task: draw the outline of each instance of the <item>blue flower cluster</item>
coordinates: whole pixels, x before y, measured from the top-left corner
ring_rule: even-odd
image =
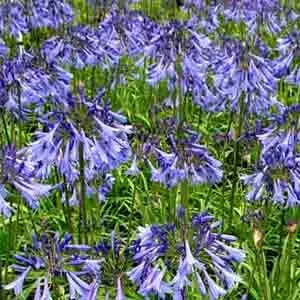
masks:
[[[217,299],[222,296],[239,281],[239,277],[233,271],[232,266],[235,262],[238,263],[244,259],[244,252],[229,245],[236,241],[236,237],[215,232],[219,224],[218,222],[214,222],[214,218],[206,212],[203,213],[196,215],[191,219],[188,227],[182,233],[182,227],[177,228],[174,224],[160,225],[153,225],[140,228],[135,242],[131,247],[134,254],[134,258],[136,265],[128,274],[129,278],[139,287],[138,293],[145,297],[152,295],[159,295],[163,300],[168,293],[175,299],[185,299],[188,289],[192,286],[195,281],[202,295],[209,295],[210,299]]]
[[[35,165],[32,163],[25,160],[19,152],[17,152],[14,146],[10,145],[1,149],[0,154],[0,214],[9,218],[14,210],[7,198],[9,198],[9,188],[12,187],[17,190],[30,208],[35,209],[39,206],[39,200],[42,196],[46,196],[54,188],[50,185],[38,183],[35,179]]]
[[[300,137],[298,129],[299,127],[299,119],[297,116],[298,122],[294,122],[294,116],[300,113],[300,109],[299,105],[294,105],[284,110],[281,116],[276,116],[270,126],[265,129],[263,133],[257,136],[262,146],[260,157],[259,169],[253,174],[243,176],[242,178],[246,184],[252,186],[247,196],[248,200],[252,201],[256,201],[262,198],[270,195],[274,203],[284,206],[294,207],[300,204],[300,155],[299,151]]]
[[[0,4],[0,33],[11,35],[18,38],[32,30],[38,28],[59,28],[61,25],[72,22],[73,18],[73,9],[67,1],[63,0],[48,0],[44,1],[36,0],[25,1],[21,0],[15,0],[11,1],[5,1]]]

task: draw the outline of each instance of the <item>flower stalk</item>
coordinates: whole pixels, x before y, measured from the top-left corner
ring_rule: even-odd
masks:
[[[83,143],[80,143],[79,146],[79,173],[80,171],[79,180],[80,185],[79,192],[80,211],[79,216],[79,242],[81,243],[82,239],[82,235],[85,243],[88,243],[87,228],[87,213],[86,202],[85,195],[86,197],[85,176],[85,169],[84,154],[84,150]]]
[[[229,227],[231,230],[232,226],[233,216],[233,212],[236,202],[236,193],[239,179],[238,168],[239,161],[240,155],[240,139],[243,127],[246,110],[246,104],[244,100],[243,99],[243,94],[240,101],[240,112],[237,124],[236,130],[234,134],[235,135],[234,142],[233,173],[233,177],[231,193],[230,201],[229,222]]]

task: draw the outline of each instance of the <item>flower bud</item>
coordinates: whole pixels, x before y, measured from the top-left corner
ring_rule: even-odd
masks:
[[[261,230],[255,226],[253,226],[253,240],[256,248],[260,248],[261,246],[261,245],[263,238],[263,234]]]

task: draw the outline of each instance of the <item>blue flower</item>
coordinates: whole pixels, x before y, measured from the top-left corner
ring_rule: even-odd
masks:
[[[215,299],[219,299],[220,297],[225,295],[226,294],[226,290],[222,288],[222,287],[215,283],[215,282],[208,274],[204,269],[203,273],[207,281],[209,293],[210,299],[215,300]]]
[[[183,64],[184,58],[187,54],[189,49],[194,47],[194,43],[198,36],[195,32],[196,23],[194,19],[186,22],[176,21],[169,22],[165,25],[161,25],[153,30],[153,35],[144,48],[144,56],[138,61],[137,65],[142,65],[142,64],[146,58],[153,58],[154,61],[147,70],[147,82],[151,85],[156,85],[161,81],[167,79],[172,82],[178,82],[178,80],[181,76],[182,70],[184,68]],[[198,44],[202,41],[206,41],[207,39],[203,39],[201,35],[201,41],[196,41]],[[200,58],[198,62],[200,67]],[[194,33],[195,37],[191,38]],[[169,84],[170,88],[173,84]],[[184,73],[182,77],[184,78]],[[196,59],[195,55],[194,59]]]
[[[300,33],[297,31],[293,31],[286,37],[278,39],[278,44],[277,48],[281,55],[273,61],[273,66],[275,70],[276,76],[280,78],[285,77],[284,79],[290,84],[299,85],[300,83],[300,70],[299,66],[295,63],[299,55],[300,43],[299,44]]]
[[[85,282],[81,279],[73,272],[66,272],[66,277],[69,284],[70,290],[70,298],[75,300],[77,295],[82,296],[83,296],[89,293],[90,287],[90,285]]]
[[[67,35],[62,37],[58,36],[55,36],[45,41],[41,51],[43,56],[48,63],[54,63],[64,65],[69,65],[79,69],[81,69],[87,66],[93,66],[100,65],[105,68],[107,68],[118,63],[120,55],[119,51],[114,46],[115,42],[113,36],[108,36],[107,32],[84,25],[79,24],[73,27],[69,27]]]
[[[33,0],[29,9],[31,13],[30,18],[30,22],[31,28],[40,28],[47,27],[56,29],[60,26],[72,22],[74,14],[71,5],[67,1],[63,0],[49,0],[45,1],[37,0]]]
[[[165,152],[154,146],[150,152],[156,159],[158,167],[153,166],[152,162],[148,160],[151,169],[153,181],[162,183],[168,188],[174,187],[181,182],[187,180],[193,184],[208,183],[215,184],[221,181],[223,174],[221,167],[221,163],[210,155],[209,151],[203,146],[196,142],[198,137],[186,130],[184,130],[186,135],[185,138],[178,139],[171,133],[167,141],[172,151],[171,153]]]
[[[24,5],[19,1],[13,1],[11,2],[5,2],[0,4],[0,33],[5,33],[11,35],[16,38],[20,38],[22,35],[27,33],[29,29],[28,24],[26,18]]]
[[[135,154],[132,161],[132,163],[129,169],[127,169],[125,173],[126,175],[137,176],[140,172],[140,171],[137,165],[137,157]]]
[[[7,198],[8,193],[3,185],[0,184],[0,214],[6,218],[7,218],[11,217],[13,210],[13,209],[10,204],[6,201],[5,200],[6,196]]]
[[[245,44],[237,40],[229,40],[225,41],[224,45],[220,50],[216,52],[217,56],[213,66],[214,72],[212,76],[214,81],[214,85],[220,95],[223,99],[227,99],[230,108],[235,111],[238,109],[241,97],[247,107],[247,112],[262,115],[268,114],[271,108],[275,108],[279,109],[283,106],[276,100],[275,95],[277,88],[278,79],[276,76],[272,61],[264,57],[254,54],[254,49],[251,49],[250,45]]]
[[[107,174],[105,177],[104,182],[100,187],[98,191],[98,198],[100,202],[104,201],[106,198],[108,193],[112,191],[113,185],[115,181],[115,179],[111,174]]]
[[[131,155],[131,151],[128,136],[131,132],[131,127],[123,122],[127,119],[116,113],[111,111],[108,105],[102,103],[102,92],[93,100],[87,99],[85,95],[81,93],[79,99],[74,97],[70,98],[69,106],[61,106],[61,104],[53,111],[41,117],[41,121],[44,125],[45,131],[35,133],[36,140],[31,143],[27,148],[27,153],[29,153],[30,160],[37,165],[36,171],[41,177],[48,176],[52,167],[56,166],[60,174],[65,176],[67,181],[70,185],[74,184],[79,178],[79,149],[81,144],[83,147],[85,167],[86,184],[97,177],[102,176],[116,168],[129,159]],[[102,200],[106,193],[111,189],[113,181],[111,176],[107,176],[105,185],[98,192]],[[80,120],[88,115],[87,121],[83,122]]]
[[[138,293],[142,295],[142,296],[146,296],[153,293],[153,294],[157,294],[160,298],[164,299],[165,295],[167,294],[171,294],[172,290],[169,284],[168,284],[163,281],[164,274],[165,275],[166,269],[165,267],[162,271],[161,269],[155,267],[150,270],[148,275],[145,279],[141,284],[139,288]]]
[[[18,263],[12,266],[16,272],[21,273],[14,281],[3,287],[6,289],[10,290],[14,289],[15,295],[20,295],[23,290],[23,285],[30,272],[30,277],[36,280],[35,300],[42,299],[51,299],[49,280],[55,278],[65,279],[69,285],[70,298],[74,298],[78,295],[82,296],[88,293],[93,286],[81,279],[77,273],[85,276],[86,280],[91,280],[90,274],[84,270],[84,266],[89,256],[83,254],[91,248],[84,245],[72,245],[71,243],[72,237],[68,234],[61,238],[58,233],[47,233],[40,236],[33,235],[32,240],[32,246],[24,249],[24,252],[14,256]],[[43,293],[41,290],[41,282],[43,282]]]
[[[225,295],[240,280],[238,275],[233,270],[234,263],[239,263],[244,259],[245,255],[243,251],[230,245],[237,239],[233,236],[213,232],[220,223],[214,222],[214,217],[205,212],[194,216],[191,220],[191,226],[185,228],[187,237],[183,241],[182,232],[182,220],[178,218],[179,224],[176,226],[172,224],[164,225],[153,225],[139,228],[139,232],[136,240],[131,246],[131,250],[136,264],[127,274],[132,282],[138,286],[138,291],[142,296],[147,297],[151,295],[158,295],[163,300],[167,294],[172,295],[173,299],[183,299],[189,288],[193,280],[198,284],[200,293],[203,295],[209,294],[211,299],[217,299],[221,296]]]
[[[30,208],[34,209],[38,207],[40,198],[49,194],[55,187],[50,185],[38,183],[34,173],[35,165],[27,161],[20,152],[16,152],[16,150],[13,146],[9,146],[4,148],[0,152],[0,212],[6,217],[10,217],[13,209],[5,200],[8,195],[8,186],[12,186],[14,188],[19,192]]]
[[[292,207],[300,204],[300,195],[299,191],[300,181],[299,146],[299,139],[295,124],[292,120],[292,116],[294,113],[294,108],[287,108],[278,119],[280,121],[276,123],[276,118],[271,120],[273,124],[269,127],[264,129],[264,133],[257,136],[261,144],[260,162],[259,167],[253,174],[243,176],[242,179],[246,185],[251,188],[247,195],[247,199],[251,201],[256,201],[261,199],[265,196],[270,195],[273,202],[280,205]],[[284,127],[286,123],[291,127],[287,130]]]
[[[35,293],[34,300],[52,300],[49,288],[48,280],[46,276],[45,278],[39,279],[37,281],[37,287]],[[43,280],[43,291],[41,291],[41,283]]]
[[[4,286],[4,289],[9,290],[13,289],[15,294],[15,295],[19,295],[22,293],[23,287],[23,286],[25,279],[30,271],[31,271],[31,267],[30,266],[26,268],[25,268],[24,272],[20,275],[12,282],[11,283]]]
[[[280,33],[282,25],[284,25],[280,18],[280,14],[282,10],[281,6],[277,0],[273,1],[274,0],[261,1],[255,2],[247,0],[243,0],[238,2],[234,1],[227,1],[223,4],[223,8],[222,12],[227,20],[231,20],[238,23],[243,22],[247,26],[249,30],[248,34],[256,34],[260,27],[264,25],[267,30],[272,33]]]

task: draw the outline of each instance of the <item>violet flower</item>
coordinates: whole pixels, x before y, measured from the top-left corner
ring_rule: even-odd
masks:
[[[182,240],[180,224],[178,228],[174,225],[153,225],[140,228],[135,242],[131,247],[136,265],[132,270],[127,273],[131,281],[136,284],[139,288],[138,292],[145,297],[152,295],[157,295],[161,298],[165,298],[168,294],[173,296],[174,299],[184,299],[184,295],[191,284],[193,278],[198,285],[201,295],[209,295],[211,299],[217,299],[221,296],[225,295],[239,280],[239,276],[233,272],[233,267],[234,263],[239,263],[244,259],[245,255],[242,250],[233,247],[229,245],[237,239],[233,236],[216,233],[217,222],[213,222],[214,218],[206,212],[194,216],[189,224],[188,228],[190,239]],[[215,279],[211,278],[213,273]]]
[[[190,131],[182,129],[185,134],[185,138],[177,138],[171,133],[167,141],[171,150],[172,151],[165,152],[154,145],[150,146],[150,152],[146,155],[152,154],[156,161],[157,167],[153,164],[151,159],[147,159],[150,166],[152,175],[152,180],[161,183],[168,188],[173,187],[186,180],[194,184],[201,184],[206,183],[215,184],[221,181],[224,172],[221,169],[221,163],[212,156],[206,148],[205,146],[198,144],[199,137]]]
[[[28,9],[30,10],[30,22],[31,28],[40,28],[47,27],[56,29],[63,25],[67,24],[72,22],[74,14],[71,5],[65,0],[48,0],[44,1],[40,0],[32,0],[30,5]]]
[[[291,84],[296,85],[300,85],[300,69],[296,62],[300,55],[300,45],[299,38],[300,40],[300,35],[299,31],[293,31],[286,37],[278,39],[278,44],[277,48],[281,55],[273,61],[273,66],[275,69],[275,73],[278,78],[285,77],[284,80]]]
[[[119,51],[115,46],[116,41],[115,41],[113,36],[107,34],[107,32],[83,25],[78,24],[76,26],[68,28],[68,31],[66,35],[61,37],[57,36],[52,37],[44,42],[42,49],[42,54],[48,63],[53,63],[72,66],[79,69],[89,66],[101,65],[102,67],[107,68],[118,63],[120,55]]]
[[[230,100],[229,105],[232,110],[237,110],[242,97],[247,108],[247,112],[261,115],[265,115],[269,113],[270,108],[274,108],[280,109],[283,105],[274,97],[277,90],[277,84],[278,80],[275,75],[271,60],[257,55],[249,49],[250,46],[237,40],[232,40],[228,39],[225,43],[223,48],[221,48],[214,63],[214,73],[213,75],[214,85],[220,95]]]
[[[269,196],[274,203],[283,206],[293,207],[300,205],[300,162],[299,147],[300,141],[298,129],[300,125],[292,121],[292,115],[298,111],[296,107],[287,108],[281,117],[277,118],[278,123],[273,119],[272,121],[273,125],[265,129],[263,133],[257,136],[261,144],[261,150],[259,168],[252,174],[243,176],[242,178],[245,184],[251,188],[246,197],[250,201],[257,201]],[[291,124],[289,129],[284,128],[286,124]]]
[[[12,187],[19,192],[26,203],[30,208],[35,209],[39,206],[40,197],[47,196],[54,187],[49,185],[38,183],[35,177],[35,166],[20,155],[13,146],[8,146],[1,149],[0,154],[0,214],[6,217],[10,217],[14,209],[6,200],[10,193],[10,187]]]
[[[24,282],[28,279],[28,275],[36,280],[36,287],[34,299],[37,300],[51,299],[51,288],[49,282],[55,278],[64,278],[68,283],[70,297],[82,296],[90,290],[91,286],[79,277],[76,273],[80,273],[88,281],[92,279],[88,273],[82,271],[87,257],[84,253],[87,249],[91,248],[84,245],[71,245],[72,236],[68,235],[61,237],[56,233],[47,233],[42,235],[39,237],[33,235],[32,240],[32,246],[24,249],[22,253],[15,255],[16,262],[18,263],[11,266],[17,273],[21,273],[14,281],[4,286],[4,289],[11,290],[13,289],[16,296],[22,295]]]
[[[29,154],[29,159],[37,165],[36,172],[42,178],[47,177],[52,167],[56,166],[59,173],[65,177],[68,184],[72,187],[79,179],[79,156],[80,146],[83,150],[85,169],[85,178],[87,186],[92,180],[103,177],[104,185],[93,192],[91,187],[90,191],[95,194],[98,189],[99,200],[102,201],[111,189],[114,181],[111,175],[104,176],[130,159],[131,153],[131,148],[129,142],[128,136],[131,132],[131,126],[126,124],[127,122],[126,118],[120,114],[111,111],[109,105],[103,101],[103,90],[100,90],[95,99],[88,99],[81,89],[79,97],[68,97],[69,105],[63,107],[60,105],[52,111],[41,117],[41,121],[44,126],[45,130],[34,133],[36,138],[24,151]]]
[[[10,1],[8,2],[6,1],[0,4],[0,32],[1,34],[5,33],[11,35],[16,38],[20,38],[21,36],[25,34],[29,31],[28,24],[26,18],[25,12],[25,8],[21,1]]]

